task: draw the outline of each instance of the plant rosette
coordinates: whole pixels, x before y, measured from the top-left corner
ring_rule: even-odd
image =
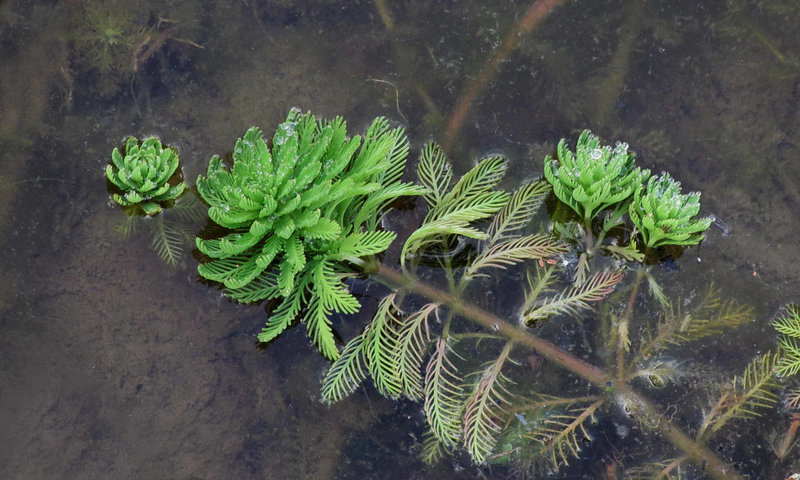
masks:
[[[209,206],[208,215],[212,221],[225,229],[224,234],[215,238],[196,238],[196,245],[209,259],[198,267],[200,276],[225,285],[227,296],[242,302],[256,302],[266,299],[282,299],[259,336],[260,341],[267,342],[281,334],[302,312],[309,334],[326,357],[333,359],[339,357],[329,317],[335,312],[353,314],[361,306],[342,281],[360,272],[361,259],[384,252],[395,238],[395,232],[380,230],[380,220],[389,203],[401,196],[422,194],[427,191],[423,187],[400,182],[408,152],[408,142],[401,128],[390,129],[386,119],[376,118],[364,137],[347,138],[345,122],[339,117],[328,122],[293,108],[285,121],[279,125],[269,147],[258,128],[252,127],[235,143],[232,166],[227,165],[217,156],[211,159],[206,176],[197,179],[198,192]]]
[[[122,193],[112,193],[115,202],[132,214],[142,212],[146,215],[156,215],[166,206],[178,198],[186,188],[179,174],[175,175],[180,163],[177,150],[171,147],[163,147],[160,141],[154,137],[147,138],[140,143],[137,138],[131,137],[126,140],[123,154],[117,147],[113,149],[111,162],[106,168],[106,177]],[[172,179],[174,184],[169,183]]]
[[[629,215],[642,236],[647,250],[657,247],[669,245],[682,246],[697,245],[704,237],[703,232],[708,229],[712,221],[710,217],[693,218],[700,210],[700,192],[681,194],[681,184],[664,171],[661,176],[650,177],[646,185],[636,186],[633,202],[629,205]]]
[[[570,151],[564,138],[559,143],[557,149],[557,159],[547,156],[544,161],[544,173],[557,197],[582,217],[584,225],[588,224],[600,211],[626,200],[632,195],[636,187],[649,176],[649,171],[634,166],[635,155],[628,152],[628,144],[619,142],[614,146],[600,146],[599,139],[588,130],[584,130],[578,138],[575,152]]]

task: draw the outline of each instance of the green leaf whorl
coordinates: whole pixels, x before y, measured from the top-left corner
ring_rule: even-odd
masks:
[[[358,135],[347,139],[345,122],[339,117],[329,121],[318,120],[311,114],[292,109],[277,129],[270,148],[258,128],[252,127],[236,143],[230,168],[217,155],[211,159],[206,176],[197,179],[198,192],[209,205],[208,214],[212,221],[227,230],[218,238],[196,238],[196,246],[211,260],[197,267],[201,277],[224,284],[228,296],[244,302],[283,298],[258,339],[265,342],[275,338],[305,309],[309,333],[326,356],[333,359],[339,356],[328,318],[333,312],[354,313],[360,306],[341,280],[352,274],[358,258],[384,252],[396,236],[394,232],[378,231],[380,218],[388,203],[400,196],[422,194],[424,188],[400,182],[408,151],[408,144],[402,128],[390,129],[387,121],[380,117],[371,124],[363,140]]]
[[[169,183],[179,166],[179,158],[176,150],[170,147],[164,148],[158,138],[150,137],[139,143],[138,139],[131,137],[126,140],[124,155],[116,147],[112,152],[112,161],[106,168],[106,178],[122,192],[113,194],[114,201],[122,207],[132,207],[134,211],[140,210],[147,215],[155,215],[161,211],[165,203],[175,200],[185,189],[185,183],[181,180],[173,185]]]
[[[641,233],[647,249],[667,245],[685,246],[698,244],[704,237],[703,232],[711,225],[711,219],[707,217],[697,219],[693,218],[699,212],[700,206],[699,201],[700,193],[696,192],[684,195],[680,193],[680,183],[672,178],[668,173],[664,172],[660,177],[656,176],[649,179],[646,186],[640,185],[636,187],[633,201],[629,207],[629,214],[633,222]]]
[[[586,223],[602,210],[625,200],[633,194],[635,187],[649,175],[649,171],[634,166],[635,155],[628,152],[628,144],[618,142],[615,147],[600,146],[598,138],[585,129],[578,138],[575,153],[571,152],[562,138],[557,147],[557,160],[547,156],[544,161],[544,172],[556,195],[561,201],[571,207]]]

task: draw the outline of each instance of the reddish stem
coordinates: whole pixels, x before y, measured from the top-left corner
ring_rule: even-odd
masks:
[[[546,19],[550,12],[566,0],[536,0],[525,15],[505,38],[503,42],[480,73],[469,85],[458,101],[448,120],[447,126],[443,136],[442,147],[445,151],[449,151],[463,125],[472,104],[481,94],[485,90],[486,86],[495,75],[500,65],[516,48],[522,36],[529,33]]]

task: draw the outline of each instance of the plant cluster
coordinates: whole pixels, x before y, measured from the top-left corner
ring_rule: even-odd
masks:
[[[186,186],[178,169],[180,163],[177,150],[170,147],[163,147],[159,139],[154,137],[147,138],[140,143],[138,139],[131,137],[126,140],[122,154],[117,147],[112,152],[111,164],[106,167],[106,178],[121,191],[113,194],[114,201],[123,207],[130,207],[127,211],[131,214],[157,215],[165,204],[169,204],[182,194]]]
[[[584,130],[578,138],[575,152],[570,151],[564,138],[559,143],[557,149],[557,160],[547,156],[544,161],[544,174],[552,186],[555,195],[578,214],[585,224],[592,221],[600,211],[625,201],[630,198],[637,186],[649,176],[649,171],[634,166],[635,155],[629,152],[627,143],[618,143],[614,148],[600,145],[599,139],[588,130]]]
[[[646,187],[642,185],[637,186],[629,210],[630,218],[642,235],[646,249],[667,245],[696,245],[704,238],[703,232],[708,229],[712,221],[710,217],[694,219],[700,209],[699,199],[700,193],[696,192],[685,195],[680,194],[680,182],[675,181],[668,173],[662,173],[661,177],[651,177],[648,181]]]
[[[574,154],[560,141],[556,159],[545,158],[545,179],[525,184],[507,192],[499,187],[507,169],[507,159],[492,154],[456,180],[445,153],[434,143],[423,148],[417,169],[417,184],[401,182],[409,147],[401,128],[391,129],[385,119],[376,119],[363,137],[348,138],[343,119],[321,120],[293,109],[268,143],[255,127],[236,142],[230,164],[215,156],[196,184],[213,224],[195,243],[206,257],[198,269],[202,277],[223,284],[229,297],[242,302],[277,301],[259,340],[269,342],[300,318],[317,347],[332,363],[322,382],[322,397],[330,403],[342,400],[369,379],[383,396],[421,402],[426,428],[422,457],[431,463],[447,454],[465,454],[477,465],[501,465],[530,472],[563,468],[593,442],[600,412],[619,426],[671,442],[677,455],[625,468],[630,478],[680,478],[693,463],[714,479],[742,479],[710,446],[733,421],[751,419],[776,406],[784,388],[778,377],[798,372],[800,318],[794,306],[774,324],[782,334],[780,351],[754,357],[737,376],[709,379],[708,374],[673,360],[672,352],[751,321],[752,309],[724,299],[713,286],[696,298],[669,300],[643,261],[647,252],[668,245],[678,248],[699,243],[711,220],[699,218],[699,194],[680,194],[680,185],[666,173],[654,178],[637,167],[625,144],[604,147],[587,130],[581,134]],[[389,288],[368,324],[339,348],[330,323],[334,313],[355,313],[361,306],[349,291],[347,278],[365,274]],[[419,195],[428,209],[421,225],[405,237],[398,269],[381,263],[377,257],[397,236],[381,228],[381,217],[397,197]],[[648,392],[670,386],[689,392],[701,387],[711,402],[700,411],[670,412],[670,395],[649,396]],[[551,192],[580,217],[580,223],[555,218],[551,232],[535,227],[539,208]],[[657,312],[642,309],[638,291],[645,278],[660,301]],[[798,414],[778,452],[780,459],[788,452],[800,422]],[[474,301],[504,291],[498,306]],[[569,259],[579,257],[581,277],[571,275]],[[615,241],[602,242],[613,229]],[[636,246],[640,234],[644,253]]]
[[[397,234],[380,229],[380,220],[386,206],[398,197],[423,193],[423,188],[400,181],[408,153],[408,143],[402,128],[391,129],[384,118],[375,119],[364,137],[346,137],[346,123],[339,117],[327,122],[293,108],[273,136],[270,149],[258,128],[251,128],[234,146],[232,166],[226,166],[218,156],[211,159],[206,176],[197,179],[198,192],[209,206],[208,213],[212,221],[225,229],[223,235],[211,238],[197,238],[197,248],[210,259],[197,268],[202,277],[223,284],[229,297],[244,302],[254,302],[269,298],[281,300],[259,337],[265,343],[278,336],[302,313],[310,336],[326,358],[336,359],[339,354],[331,327],[330,317],[334,312],[353,314],[361,306],[342,282],[363,263],[361,258],[376,255],[387,249]]]
[[[634,165],[635,155],[628,151],[628,143],[619,142],[613,147],[600,145],[599,139],[588,130],[584,130],[578,138],[575,152],[570,151],[564,138],[558,143],[557,160],[547,156],[544,161],[544,173],[556,196],[580,216],[587,238],[592,239],[592,221],[599,217],[601,212],[608,210],[600,236],[597,240],[598,245],[610,229],[618,225],[623,214],[628,212],[631,220],[642,236],[646,250],[668,245],[685,246],[698,244],[703,238],[703,233],[711,224],[711,218],[694,218],[699,212],[699,193],[681,194],[680,184],[665,172],[660,176],[650,176],[650,170],[642,170]],[[587,243],[587,250],[592,251],[594,245]]]
[[[151,233],[151,246],[161,259],[170,265],[177,265],[185,245],[193,241],[194,235],[192,224],[204,217],[199,203],[194,195],[182,195],[187,190],[181,173],[177,150],[172,147],[164,147],[158,138],[150,137],[140,141],[132,136],[126,140],[123,152],[116,148],[112,151],[111,163],[106,167],[106,175],[111,187],[113,200],[128,214],[127,219],[119,228],[124,237],[130,237],[141,225]],[[165,209],[171,210],[169,219],[165,219]]]

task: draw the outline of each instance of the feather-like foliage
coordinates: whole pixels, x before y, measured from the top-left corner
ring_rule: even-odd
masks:
[[[539,209],[551,188],[548,182],[540,180],[532,183],[524,184],[512,193],[504,206],[494,217],[487,231],[488,236],[487,245],[496,245],[500,240],[518,237],[520,232],[528,226]]]
[[[392,293],[382,300],[372,321],[367,328],[363,346],[365,360],[371,376],[376,387],[381,394],[390,398],[398,398],[403,392],[403,388],[398,371],[398,354],[397,340],[402,327],[400,319],[402,313],[397,307],[394,302],[396,294]]]
[[[588,303],[600,301],[613,291],[614,287],[624,278],[625,271],[607,271],[596,273],[580,286],[571,288],[553,297],[531,306],[523,312],[523,317],[526,324],[534,325],[539,321],[558,314],[575,315],[581,310],[586,310],[592,308]],[[531,285],[531,289],[536,288]]]
[[[655,327],[655,332],[641,345],[639,357],[643,358],[672,346],[677,346],[711,336],[720,334],[728,330],[752,321],[754,314],[752,307],[741,304],[733,300],[722,301],[720,289],[711,283],[699,299],[689,304],[688,308],[681,306],[680,302],[668,303],[664,309],[660,320]]]
[[[423,250],[428,246],[438,243],[450,236],[457,235],[480,240],[488,238],[488,234],[474,227],[472,222],[492,216],[506,204],[509,195],[505,192],[494,190],[507,170],[507,161],[501,156],[492,156],[485,158],[469,171],[446,193],[442,190],[451,182],[432,183],[432,173],[445,169],[449,171],[444,154],[439,147],[433,146],[423,150],[418,169],[418,175],[422,184],[437,190],[435,194],[428,194],[427,202],[437,202],[431,205],[423,224],[406,239],[401,255],[401,262],[405,262],[407,257]]]
[[[281,300],[258,339],[264,342],[274,339],[303,312],[309,334],[326,358],[336,359],[339,354],[332,331],[330,317],[334,313],[354,313],[360,306],[343,282],[360,258],[381,253],[395,238],[394,232],[378,231],[379,223],[387,205],[397,197],[427,193],[424,187],[400,182],[408,152],[408,144],[402,128],[391,129],[386,119],[376,118],[363,137],[347,138],[346,123],[339,116],[330,121],[319,120],[311,114],[292,109],[277,129],[269,146],[258,128],[252,127],[235,143],[232,165],[228,166],[217,155],[211,159],[206,176],[197,179],[198,192],[209,206],[208,214],[212,221],[227,230],[221,237],[196,239],[197,248],[209,259],[197,268],[201,276],[224,285],[229,296],[240,301],[254,302],[269,298]]]
[[[348,342],[339,357],[331,365],[323,379],[321,392],[323,399],[330,403],[337,402],[354,392],[366,377],[367,371],[364,362],[362,348],[366,331]]]
[[[183,252],[183,247],[192,236],[187,231],[172,226],[163,221],[163,217],[159,217],[159,219],[153,224],[151,245],[154,250],[163,261],[170,265],[176,265]]]
[[[423,439],[421,455],[423,462],[429,465],[435,464],[441,460],[447,455],[451,453],[451,450],[446,447],[429,429],[423,435]]]
[[[773,322],[773,326],[781,335],[779,339],[779,343],[781,352],[781,357],[776,369],[776,375],[783,377],[795,375],[800,371],[800,306],[795,304],[791,304],[786,307],[784,314]]]
[[[464,393],[464,388],[457,370],[453,364],[447,357],[451,350],[446,339],[440,337],[436,342],[427,366],[425,380],[425,397],[423,406],[429,428],[431,432],[445,447],[450,448],[456,445],[461,439],[461,433]]]
[[[393,293],[384,298],[379,305],[375,315],[362,334],[347,343],[343,355],[333,363],[323,380],[323,397],[330,402],[335,402],[350,394],[361,383],[368,373],[377,389],[383,395],[390,398],[396,398],[402,395],[417,402],[423,398],[422,364],[430,342],[428,318],[438,308],[438,304],[428,304],[411,315],[404,315],[395,303],[396,294]]]
[[[780,357],[779,353],[767,353],[750,362],[741,376],[735,376],[731,384],[733,389],[725,390],[707,415],[698,433],[698,439],[705,440],[711,435],[726,425],[731,419],[745,419],[758,417],[763,413],[758,410],[774,407],[780,397],[775,392],[779,386],[778,381],[774,374],[776,366]]]
[[[422,400],[424,395],[424,379],[422,372],[424,357],[430,347],[431,337],[428,321],[431,315],[438,311],[439,304],[428,303],[416,312],[406,317],[402,322],[396,344],[397,366],[397,375],[402,387],[402,392],[409,400],[416,401]]]
[[[417,173],[421,184],[427,187],[427,191],[423,196],[430,208],[432,208],[441,203],[443,198],[449,189],[452,178],[452,171],[451,166],[447,160],[446,156],[439,146],[434,143],[429,143],[423,148]]]
[[[593,419],[596,411],[605,401],[601,398],[587,405],[578,403],[572,404],[566,409],[555,408],[547,411],[526,436],[540,445],[543,451],[542,453],[549,458],[554,468],[562,464],[567,465],[570,457],[578,457],[584,440],[592,440],[585,426],[585,421]]]
[[[684,480],[688,478],[684,465],[687,461],[687,457],[681,457],[673,459],[654,461],[642,466],[629,469],[626,470],[625,478],[629,480]]]
[[[550,257],[567,251],[567,245],[556,241],[551,235],[537,234],[521,236],[520,233],[531,221],[550,189],[549,184],[543,180],[528,184],[525,184],[511,194],[503,208],[495,214],[487,230],[487,238],[481,251],[465,270],[462,280],[468,280],[476,276],[489,276],[479,270],[489,268],[506,268],[528,259],[541,259]]]
[[[490,268],[499,268],[503,269],[528,259],[541,259],[551,257],[566,251],[566,245],[558,242],[549,235],[539,234],[535,234],[527,236],[505,240],[499,242],[482,251],[470,264],[464,273],[464,277],[489,276],[479,270]]]
[[[463,432],[464,444],[473,460],[482,465],[494,450],[497,439],[504,425],[503,418],[509,414],[502,408],[511,402],[512,394],[505,385],[511,381],[501,373],[503,366],[508,357],[512,345],[508,342],[498,357],[481,372],[471,394],[466,401],[463,419]]]
[[[203,209],[194,195],[183,195],[169,210],[163,210],[160,215],[154,216],[128,215],[119,228],[120,233],[126,238],[130,238],[135,232],[143,228],[149,233],[151,247],[162,261],[171,266],[176,266],[183,255],[186,247],[193,244],[194,233],[193,225],[206,215],[200,213]]]

